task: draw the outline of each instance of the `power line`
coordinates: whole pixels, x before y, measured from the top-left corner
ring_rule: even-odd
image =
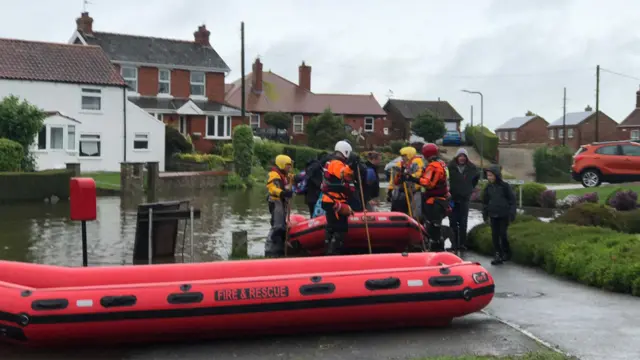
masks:
[[[581,69],[563,70],[543,72],[519,73],[503,73],[476,75],[464,75],[442,74],[428,74],[423,76],[430,77],[435,77],[458,78],[486,78],[509,77],[528,77],[535,76],[554,75],[572,73],[581,73],[586,72],[592,70],[589,68],[585,68]]]
[[[600,71],[601,71],[613,74],[619,76],[640,81],[640,78],[630,75],[617,72],[600,67]]]

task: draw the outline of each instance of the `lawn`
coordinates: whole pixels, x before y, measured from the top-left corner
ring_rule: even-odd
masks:
[[[519,356],[507,356],[503,357],[495,356],[473,356],[451,357],[446,356],[444,357],[436,357],[418,358],[412,360],[570,360],[576,358],[569,357],[559,354],[555,352],[542,352],[538,353],[531,353]]]
[[[627,190],[631,190],[637,193],[640,193],[640,185],[632,184],[615,184],[611,185],[604,185],[599,187],[593,188],[568,189],[558,190],[556,191],[557,199],[562,199],[569,195],[576,195],[581,196],[587,193],[591,193],[596,192],[601,203],[603,203],[609,194],[616,189],[621,188]]]
[[[96,183],[96,188],[115,190],[120,190],[120,172],[93,172],[91,173],[83,173],[82,176],[87,177],[93,178]]]

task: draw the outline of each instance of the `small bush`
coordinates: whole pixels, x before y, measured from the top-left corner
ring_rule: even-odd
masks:
[[[615,193],[613,197],[611,197],[609,201],[609,205],[619,211],[626,211],[633,210],[637,208],[638,197],[637,193],[631,190],[626,190],[622,191],[619,191]]]
[[[11,139],[0,138],[0,172],[6,172],[21,171],[21,166],[22,160],[24,156],[24,151],[22,146],[20,143],[10,140]]]
[[[179,154],[175,155],[179,160],[189,161],[199,163],[207,163],[209,170],[223,170],[228,168],[229,164],[233,161],[232,159],[223,157],[218,155],[204,154],[197,154],[193,153],[191,154]]]
[[[618,231],[625,231],[625,220],[621,218],[616,210],[605,205],[601,205],[596,203],[582,203],[568,210],[557,218],[553,220],[553,222],[583,226],[603,227],[612,229]]]
[[[555,208],[556,206],[557,200],[556,191],[554,190],[546,190],[542,192],[540,197],[538,201],[541,207],[546,208]]]
[[[276,155],[285,154],[291,157],[294,162],[294,167],[298,169],[304,169],[307,162],[318,157],[318,155],[327,153],[326,151],[305,146],[287,145],[270,141],[263,141],[254,143],[254,155],[262,166],[267,168],[273,165]]]
[[[234,167],[235,171],[241,178],[246,179],[251,175],[253,155],[254,151],[253,132],[250,126],[246,125],[239,125],[233,129],[232,141],[234,158]]]
[[[221,155],[222,157],[227,158],[233,158],[233,144],[231,143],[226,143],[222,146]],[[255,145],[254,148],[255,150]]]
[[[533,155],[533,159],[536,177],[536,181],[549,183],[556,182],[565,182],[570,180],[569,170],[572,164],[573,152],[568,147],[560,146],[549,147],[545,146],[536,149]]]
[[[618,212],[618,216],[624,224],[624,229],[626,233],[633,234],[640,234],[640,212],[639,208],[634,210]]]
[[[580,203],[598,203],[599,201],[599,195],[597,192],[593,192],[591,193],[587,193],[581,196],[579,202]]]
[[[533,182],[529,183],[522,184],[522,202],[523,206],[531,206],[533,207],[540,206],[539,200],[541,197],[543,192],[547,189],[545,185]],[[516,188],[516,198],[520,195]]]
[[[180,153],[193,153],[193,147],[192,142],[183,135],[175,128],[166,124],[165,129],[165,154],[167,158],[175,154]]]

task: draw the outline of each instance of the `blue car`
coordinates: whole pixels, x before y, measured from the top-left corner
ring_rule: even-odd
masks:
[[[458,146],[462,145],[462,138],[460,132],[456,131],[447,131],[444,136],[443,139],[443,145],[451,145]]]

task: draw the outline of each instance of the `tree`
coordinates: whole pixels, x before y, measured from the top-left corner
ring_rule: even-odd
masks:
[[[27,171],[33,171],[35,168],[35,159],[30,150],[30,146],[34,143],[37,135],[43,126],[46,115],[43,110],[31,104],[25,100],[20,101],[18,97],[12,95],[4,98],[0,103],[0,138],[6,138],[14,141],[18,143],[23,147],[24,155],[21,166],[22,170]]]
[[[287,113],[281,112],[269,112],[264,115],[264,120],[266,124],[274,128],[281,130],[285,130],[289,128],[292,124],[292,120],[291,116]]]
[[[443,120],[432,112],[427,110],[419,115],[412,121],[411,128],[414,134],[423,138],[427,142],[433,143],[437,140],[442,138],[446,132],[446,128]]]
[[[234,168],[236,173],[244,180],[248,179],[251,174],[254,148],[253,139],[253,132],[250,126],[246,125],[240,125],[234,128],[232,138],[234,161]]]
[[[336,142],[346,139],[353,142],[352,135],[347,133],[345,129],[343,117],[334,115],[328,107],[323,113],[311,119],[306,125],[305,130],[308,140],[308,145],[315,148],[332,150]]]
[[[528,110],[525,115],[526,116],[536,116],[536,114],[529,110]]]

